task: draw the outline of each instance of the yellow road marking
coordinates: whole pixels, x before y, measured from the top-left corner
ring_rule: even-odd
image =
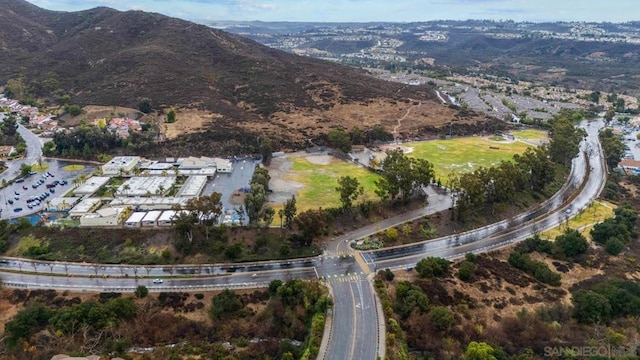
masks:
[[[355,252],[354,255],[354,257],[356,261],[361,268],[363,272],[367,275],[371,273],[371,271],[369,267],[364,260],[361,255],[360,252]]]

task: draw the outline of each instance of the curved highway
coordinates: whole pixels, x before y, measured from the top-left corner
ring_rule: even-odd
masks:
[[[187,290],[267,286],[271,280],[297,278],[306,279],[321,278],[333,289],[334,305],[331,337],[327,347],[320,352],[327,359],[375,359],[377,355],[384,358],[384,323],[370,279],[377,269],[408,267],[427,256],[455,258],[470,252],[481,252],[507,245],[530,236],[534,232],[558,225],[583,209],[598,196],[604,186],[606,168],[597,135],[603,121],[589,121],[582,124],[588,135],[581,145],[581,153],[574,161],[569,179],[558,193],[537,207],[513,218],[472,231],[410,245],[365,252],[353,252],[349,245],[351,241],[365,237],[389,227],[398,225],[451,207],[451,197],[428,188],[430,202],[427,206],[354,231],[335,238],[327,244],[325,253],[319,257],[247,264],[144,266],[40,262],[21,259],[0,258],[0,276],[7,286],[106,291],[133,291],[137,285],[145,285],[152,291]],[[163,283],[155,284],[151,278],[163,278]]]

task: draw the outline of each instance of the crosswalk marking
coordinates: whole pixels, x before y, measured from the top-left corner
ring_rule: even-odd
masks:
[[[326,276],[325,280],[331,283],[343,283],[348,282],[359,281],[363,279],[364,272],[358,273],[338,274],[330,275]]]
[[[325,251],[322,256],[322,257],[332,259],[344,257],[352,257],[355,255],[351,252],[345,251],[337,251],[339,252],[331,251]]]

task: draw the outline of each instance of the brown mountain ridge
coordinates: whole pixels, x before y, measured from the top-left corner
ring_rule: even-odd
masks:
[[[0,0],[0,84],[23,75],[32,84],[53,77],[58,89],[35,88],[37,92],[56,91],[70,94],[72,104],[135,107],[141,97],[151,99],[154,109],[159,110],[176,107],[179,114],[175,126],[180,126],[180,109],[202,118],[197,129],[185,127],[184,133],[164,145],[193,153],[235,151],[254,142],[257,135],[266,134],[275,139],[277,147],[298,147],[310,144],[308,140],[319,139],[331,128],[341,126],[349,130],[355,126],[365,129],[381,123],[389,132],[395,128],[400,133],[413,135],[442,126],[456,119],[462,128],[485,121],[472,116],[465,119],[456,116],[457,111],[441,105],[431,88],[410,86],[374,79],[361,70],[344,67],[330,62],[298,56],[264,46],[248,39],[187,21],[158,14],[139,11],[120,11],[103,7],[77,12],[61,12],[45,10],[23,0]]]

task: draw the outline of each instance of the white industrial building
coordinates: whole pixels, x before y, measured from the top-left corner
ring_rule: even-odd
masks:
[[[177,211],[173,210],[166,210],[168,211],[163,211],[161,215],[158,217],[157,221],[157,225],[160,227],[172,226],[173,225],[173,221],[177,213]]]
[[[142,219],[141,223],[143,227],[154,227],[158,226],[158,222],[157,221],[160,216],[162,212],[162,211],[157,210],[154,210],[147,212],[143,219]]]
[[[73,207],[80,199],[79,197],[57,197],[59,198],[54,198],[46,202],[46,206],[47,206],[46,210],[52,212],[56,212],[67,211]]]
[[[122,198],[113,199],[110,203],[111,206],[125,206],[127,205],[140,210],[167,210],[172,209],[177,206],[184,207],[189,199],[185,197],[138,197],[128,198],[124,197]]]
[[[108,183],[111,177],[105,176],[101,176],[99,177],[92,177],[87,180],[82,184],[73,190],[73,194],[80,196],[86,195],[90,195],[94,193],[102,186]]]
[[[132,177],[118,187],[117,194],[119,196],[133,197],[140,196],[159,196],[161,192],[166,192],[173,186],[176,181],[176,176],[150,176],[148,177]]]
[[[124,210],[124,208],[120,207],[117,208],[109,207],[98,209],[95,213],[88,213],[80,217],[80,226],[94,226],[98,227],[109,226],[118,226],[120,223],[120,216]]]
[[[130,175],[133,170],[137,165],[141,158],[138,156],[119,156],[114,158],[102,166],[102,171],[104,175]]]
[[[101,199],[97,198],[86,198],[81,201],[76,205],[69,211],[69,216],[72,218],[79,218],[89,213],[91,213],[93,208],[97,206],[101,203]]]
[[[224,173],[231,173],[233,170],[233,165],[231,161],[226,159],[218,158],[214,158],[214,161],[216,165],[216,168],[217,172]]]
[[[198,169],[210,167],[211,168],[215,168],[216,164],[213,158],[203,157],[195,157],[192,156],[184,158],[178,158],[176,162],[179,169]]]
[[[189,176],[185,182],[182,186],[177,196],[188,197],[196,197],[201,193],[205,186],[207,182],[207,176]]]
[[[125,222],[124,226],[126,227],[133,228],[137,228],[141,226],[142,220],[145,216],[147,212],[133,212]]]

